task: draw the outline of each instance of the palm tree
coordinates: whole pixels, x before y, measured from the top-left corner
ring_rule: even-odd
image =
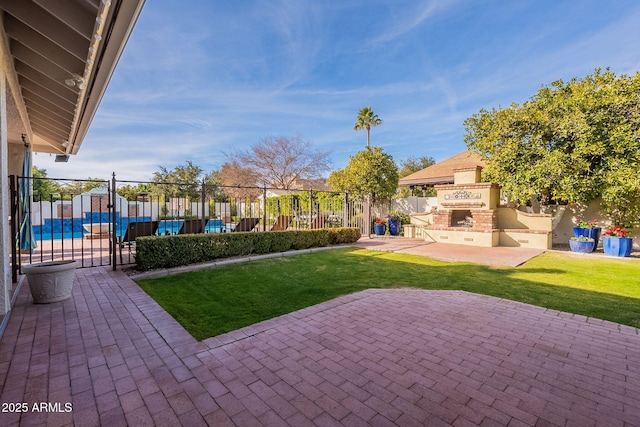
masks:
[[[380,125],[382,121],[373,111],[370,107],[364,107],[359,111],[356,122],[354,126],[355,131],[366,129],[367,133],[367,147],[371,146],[370,145],[370,130],[371,126],[375,126]]]

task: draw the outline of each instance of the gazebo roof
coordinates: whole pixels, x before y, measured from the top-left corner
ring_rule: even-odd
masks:
[[[426,185],[430,186],[439,184],[454,183],[454,170],[459,169],[473,168],[479,166],[483,167],[485,163],[479,155],[469,150],[463,152],[419,171],[400,179],[399,185],[417,186]]]

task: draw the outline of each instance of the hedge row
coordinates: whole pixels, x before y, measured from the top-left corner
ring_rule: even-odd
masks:
[[[139,271],[145,271],[153,269],[176,267],[223,258],[280,252],[356,242],[361,236],[359,228],[336,228],[332,229],[302,230],[298,231],[250,232],[180,235],[140,237],[136,240],[136,266]]]

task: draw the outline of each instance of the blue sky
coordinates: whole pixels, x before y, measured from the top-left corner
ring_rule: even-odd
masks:
[[[170,169],[190,160],[208,172],[219,168],[235,150],[248,148],[267,136],[300,136],[321,150],[331,152],[333,170],[345,167],[350,156],[366,147],[366,132],[352,130],[359,109],[370,105],[384,122],[371,130],[372,145],[380,146],[398,162],[411,156],[431,156],[439,161],[465,150],[463,121],[478,111],[525,101],[543,85],[592,73],[596,67],[609,68],[616,74],[633,74],[640,70],[640,3],[635,0],[521,0],[517,1],[447,0],[239,0],[147,1],[80,151],[65,164],[53,162],[53,157],[43,153],[34,156],[34,165],[47,169],[49,177],[108,178],[115,171],[119,179],[148,180],[160,165]]]

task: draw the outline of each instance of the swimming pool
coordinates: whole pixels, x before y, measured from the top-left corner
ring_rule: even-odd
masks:
[[[84,218],[62,218],[44,219],[43,224],[36,224],[32,225],[34,237],[37,241],[81,238],[91,233],[84,229],[83,225],[110,222],[110,216],[105,213],[98,215],[98,213],[86,213]],[[151,217],[120,217],[120,213],[116,213],[116,235],[123,236],[128,226],[129,222],[138,222],[151,221]]]
[[[63,219],[47,219],[43,225],[33,225],[33,230],[35,241],[42,241],[81,238],[90,234],[83,228],[83,224],[97,223],[78,218],[67,218]],[[184,220],[160,220],[158,228],[157,235],[166,235],[177,234],[182,226]],[[116,223],[116,236],[123,237],[128,227],[129,222],[151,222],[151,217],[133,217],[129,218],[117,218]],[[218,233],[231,232],[233,228],[228,224],[224,224],[221,219],[214,219],[208,221],[204,229],[204,233]]]
[[[158,228],[157,235],[165,235],[178,234],[179,231],[184,221],[182,220],[160,220]],[[205,226],[204,231],[206,233],[213,233],[230,232],[233,228],[228,224],[224,224],[221,219],[215,219],[213,220],[209,220]]]

